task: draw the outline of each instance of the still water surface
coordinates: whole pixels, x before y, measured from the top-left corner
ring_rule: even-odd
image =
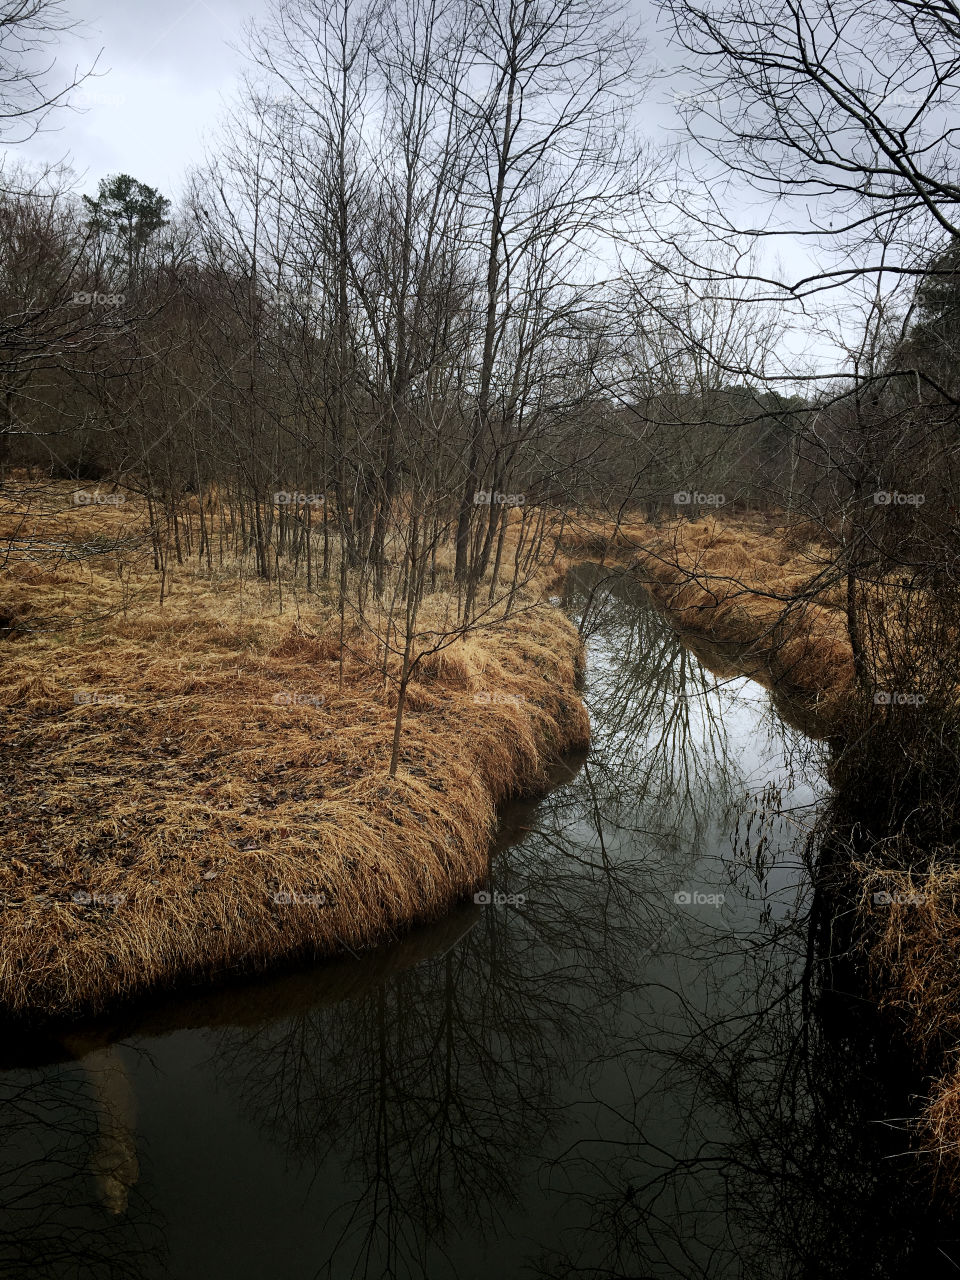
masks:
[[[370,955],[223,990],[163,1001],[115,1026],[83,1028],[31,1061],[31,1046],[8,1046],[0,1082],[0,1271],[3,1277],[206,1280],[548,1277],[744,1278],[960,1275],[955,1231],[912,1174],[904,1127],[915,1082],[863,996],[829,959],[833,932],[807,870],[811,830],[825,798],[822,749],[782,721],[756,683],[713,676],[627,580],[586,568],[571,575],[565,604],[590,640],[587,697],[595,736],[589,756],[565,761],[546,799],[509,808],[492,862],[490,892],[524,901],[465,905],[443,923]]]

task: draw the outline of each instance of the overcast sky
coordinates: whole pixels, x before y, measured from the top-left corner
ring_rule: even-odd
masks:
[[[80,26],[60,38],[59,59],[62,70],[87,69],[100,54],[96,74],[72,96],[80,111],[58,112],[44,132],[15,149],[19,158],[40,163],[67,158],[82,179],[82,189],[93,194],[101,177],[123,171],[171,196],[179,193],[187,167],[203,158],[205,142],[214,129],[224,100],[233,91],[243,59],[231,46],[240,43],[244,21],[265,9],[267,0],[79,0],[70,0],[69,10]]]
[[[66,158],[81,178],[83,191],[93,194],[101,177],[123,171],[175,198],[189,166],[201,160],[224,105],[236,87],[244,62],[240,48],[245,22],[266,12],[269,0],[68,0],[69,10],[80,26],[59,40],[60,72],[87,69],[100,54],[96,74],[75,93],[73,100],[81,110],[57,113],[46,130],[15,150],[20,159],[40,163]],[[680,121],[668,103],[672,87],[660,82],[647,95],[643,121],[651,133],[663,135]],[[654,8],[645,0],[635,0],[648,42],[661,61],[667,50],[654,31]]]
[[[75,68],[80,74],[96,63],[96,72],[73,95],[74,110],[56,111],[42,131],[19,146],[4,148],[14,159],[37,166],[65,160],[77,175],[79,191],[95,196],[99,181],[110,174],[127,173],[177,201],[189,168],[202,161],[213,139],[226,104],[235,93],[245,62],[242,52],[244,29],[250,19],[267,14],[268,0],[66,0],[77,29],[61,34],[57,43],[58,75],[69,77]],[[645,41],[652,78],[642,107],[642,129],[655,143],[678,137],[681,123],[673,98],[692,85],[677,75],[678,56],[657,29],[657,12],[652,0],[632,0]],[[794,277],[807,272],[810,259],[795,241],[781,239],[768,246]]]

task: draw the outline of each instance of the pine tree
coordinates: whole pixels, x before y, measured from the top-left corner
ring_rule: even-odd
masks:
[[[92,232],[113,237],[117,247],[117,257],[125,266],[127,287],[132,290],[141,265],[144,251],[155,234],[167,224],[166,214],[171,203],[155,189],[138,181],[126,173],[100,180],[98,198],[82,197],[90,215],[87,225]]]

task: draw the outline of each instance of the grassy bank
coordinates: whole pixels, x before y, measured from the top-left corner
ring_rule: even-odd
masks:
[[[951,665],[942,647],[951,632],[941,629],[928,649],[902,642],[903,590],[898,583],[878,583],[871,605],[882,618],[874,629],[868,676],[876,689],[923,687],[929,692],[923,706],[877,706],[869,689],[858,693],[847,623],[845,588],[832,551],[803,527],[786,528],[761,519],[709,518],[654,525],[638,519],[616,527],[587,521],[564,531],[565,552],[631,568],[705,663],[723,676],[748,674],[789,704],[789,717],[807,733],[831,740],[830,772],[838,802],[827,818],[827,839],[847,851],[842,894],[856,912],[853,934],[876,1000],[897,1020],[931,1082],[915,1123],[918,1145],[936,1157],[941,1175],[954,1189],[960,1185],[960,978],[957,971],[960,952],[960,722]],[[914,610],[922,615],[925,603],[914,594]]]
[[[891,865],[879,865],[875,855],[855,865],[860,892],[857,913],[862,949],[872,977],[875,996],[909,1040],[926,1080],[920,1113],[915,1123],[920,1145],[936,1157],[939,1176],[954,1193],[960,1186],[960,1006],[960,872],[954,847],[930,848],[922,861],[912,849],[904,860],[902,848],[885,851]]]
[[[572,525],[564,533],[562,545],[567,555],[581,555],[632,568],[652,596],[696,648],[698,640],[712,648],[712,667],[722,654],[727,666],[749,676],[797,704],[814,736],[830,737],[842,720],[854,682],[853,656],[846,630],[845,595],[828,548],[800,530],[787,534],[759,519],[728,519],[711,516],[695,520],[680,520],[659,526],[637,519],[624,522],[615,530],[589,521]]]
[[[120,509],[75,513],[65,492],[60,509],[4,535],[35,539],[33,555],[9,560],[0,579],[8,618],[18,619],[0,643],[7,768],[0,810],[0,1006],[9,1016],[58,1017],[92,1012],[148,990],[231,972],[262,970],[293,956],[359,951],[395,936],[414,922],[436,919],[484,880],[497,805],[510,795],[537,787],[556,754],[585,744],[590,730],[575,686],[582,655],[575,629],[543,598],[558,565],[524,588],[509,618],[492,611],[480,627],[419,664],[408,690],[398,771],[388,777],[396,708],[398,659],[380,649],[370,617],[343,629],[335,588],[283,596],[235,573],[168,572],[161,608],[147,549],[132,550],[146,515],[131,501]],[[37,547],[121,543],[128,548],[74,563],[67,553],[39,555]],[[448,613],[449,595],[441,588],[423,604],[421,627]]]

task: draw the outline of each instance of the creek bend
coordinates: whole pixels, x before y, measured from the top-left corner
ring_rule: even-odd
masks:
[[[78,1027],[54,1046],[9,1045],[0,1079],[0,1271],[5,1277],[278,1280],[504,1276],[738,1278],[953,1275],[954,1233],[900,1157],[906,1150],[912,1073],[867,1000],[835,979],[824,905],[808,873],[810,834],[826,795],[821,746],[784,721],[767,691],[746,678],[714,676],[628,578],[587,566],[570,573],[563,603],[588,636],[587,698],[595,735],[589,755],[562,762],[549,795],[507,809],[492,860],[488,895],[386,949],[230,987],[155,1001],[121,1020]]]

